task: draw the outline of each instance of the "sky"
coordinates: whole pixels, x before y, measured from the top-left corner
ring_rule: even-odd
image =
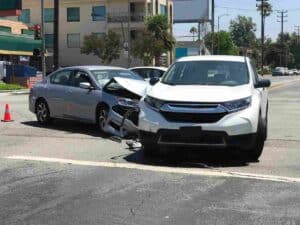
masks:
[[[259,12],[256,11],[256,0],[215,0],[215,30],[217,30],[217,17],[224,14],[228,14],[228,16],[225,16],[220,19],[220,30],[228,31],[231,20],[236,18],[239,15],[247,16],[252,17],[254,21],[257,25],[256,33],[258,37],[260,37],[261,27],[261,18]],[[284,32],[295,32],[295,25],[300,26],[300,0],[269,0],[273,7],[273,12],[271,16],[267,17],[266,22],[265,34],[267,38],[271,38],[275,41],[281,30],[281,24],[277,20],[277,14],[276,10],[288,10],[288,17],[286,18],[287,22],[284,25]],[[174,29],[174,34],[177,40],[182,40],[187,39],[181,36],[186,36],[191,35],[189,31],[191,27],[197,24],[175,24]]]

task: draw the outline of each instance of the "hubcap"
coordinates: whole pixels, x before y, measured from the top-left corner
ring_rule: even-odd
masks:
[[[42,102],[43,103],[39,103],[37,107],[37,116],[39,120],[39,121],[44,122],[47,118],[48,114],[48,110],[46,104]]]
[[[107,120],[107,111],[105,109],[101,109],[100,111],[99,118],[99,124],[101,129],[103,130],[106,124]]]

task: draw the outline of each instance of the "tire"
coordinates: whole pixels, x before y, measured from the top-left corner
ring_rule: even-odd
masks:
[[[247,159],[251,160],[252,161],[258,161],[258,160],[261,155],[263,151],[264,145],[266,139],[267,133],[266,135],[267,126],[267,122],[262,119],[260,115],[257,132],[255,135],[254,142],[253,146],[248,150],[246,152],[247,156],[246,154]]]
[[[97,113],[97,124],[101,132],[105,133],[105,132],[104,128],[108,118],[108,114],[109,112],[108,107],[104,105],[100,105],[98,108]]]
[[[160,152],[159,150],[159,146],[157,144],[148,142],[149,143],[142,143],[142,147],[143,153],[145,156],[158,156]]]
[[[52,118],[50,116],[50,111],[47,102],[45,100],[41,99],[36,104],[36,115],[38,122],[42,125],[47,125],[51,123],[52,122]]]

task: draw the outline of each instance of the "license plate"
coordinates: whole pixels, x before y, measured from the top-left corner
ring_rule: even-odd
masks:
[[[183,137],[200,137],[202,132],[202,128],[198,126],[199,127],[181,127],[180,130],[180,135]]]

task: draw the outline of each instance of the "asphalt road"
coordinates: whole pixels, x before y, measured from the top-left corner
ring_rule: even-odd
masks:
[[[94,126],[64,121],[57,121],[49,127],[40,127],[31,113],[27,109],[27,95],[0,94],[0,107],[4,107],[4,103],[10,103],[14,123],[0,123],[0,224],[175,224],[300,224],[300,103],[300,83],[296,81],[277,86],[270,91],[269,138],[260,161],[256,163],[251,163],[241,160],[238,155],[229,155],[223,151],[188,151],[184,148],[173,157],[155,158],[144,158],[139,149],[129,150],[124,142],[120,144],[107,137],[103,137]],[[276,78],[276,83],[280,84],[282,78]]]

